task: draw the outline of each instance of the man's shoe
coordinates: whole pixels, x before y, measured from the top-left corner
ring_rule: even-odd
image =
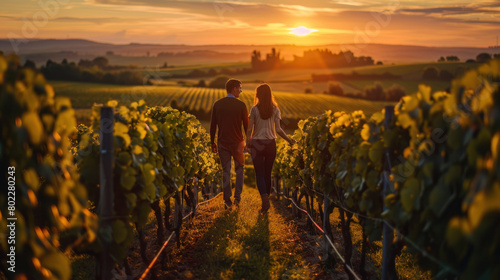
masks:
[[[226,203],[224,203],[224,209],[226,210],[231,209],[231,205],[230,205]]]

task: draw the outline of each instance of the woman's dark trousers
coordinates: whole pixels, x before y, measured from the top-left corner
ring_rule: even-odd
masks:
[[[256,176],[256,181],[259,192],[261,196],[265,194],[269,195],[271,192],[271,173],[274,161],[276,157],[276,143],[275,139],[263,140],[257,139],[253,139],[251,146],[251,154]]]

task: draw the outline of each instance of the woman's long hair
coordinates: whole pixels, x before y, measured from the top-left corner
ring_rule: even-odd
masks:
[[[273,109],[274,107],[278,107],[278,105],[273,96],[271,93],[271,89],[269,85],[267,84],[260,84],[256,89],[256,93],[254,99],[254,105],[258,108],[260,115],[261,118],[265,120],[271,117],[273,113]]]

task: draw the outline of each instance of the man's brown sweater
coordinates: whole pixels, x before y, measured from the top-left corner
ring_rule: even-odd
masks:
[[[246,132],[248,127],[248,111],[245,103],[234,97],[225,97],[215,102],[212,109],[210,131],[211,143],[214,143],[215,139],[215,134],[218,126],[217,142],[224,147],[229,149],[237,147],[244,139],[242,132],[242,124],[245,132]]]

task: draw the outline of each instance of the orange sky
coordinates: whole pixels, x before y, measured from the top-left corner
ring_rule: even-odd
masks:
[[[146,43],[199,45],[204,44],[289,44],[303,45],[342,44],[359,45],[373,43],[435,46],[464,46],[485,47],[494,45],[500,32],[500,0],[490,1],[448,1],[382,1],[374,0],[360,1],[356,0],[326,1],[313,0],[265,1],[256,0],[214,1],[195,0],[187,1],[143,0],[17,0],[3,2],[0,14],[0,38],[80,38],[112,43]],[[290,28],[304,26],[318,31],[302,37],[290,33]]]

